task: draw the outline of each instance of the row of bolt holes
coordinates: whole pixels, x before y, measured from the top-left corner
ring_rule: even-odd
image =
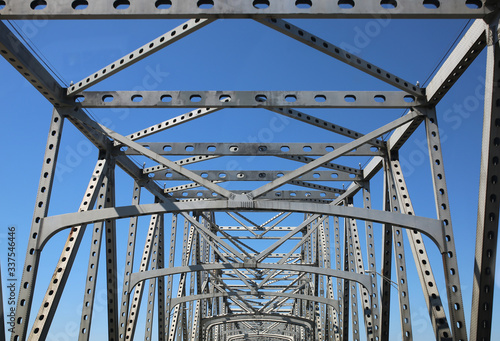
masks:
[[[195,148],[191,145],[185,146],[185,151],[189,152],[193,152]],[[208,146],[206,151],[212,152],[216,152],[216,146]],[[259,146],[258,149],[259,152],[265,152],[268,150],[267,146]],[[228,149],[232,152],[237,152],[240,148],[237,146],[232,146]],[[304,152],[312,152],[312,146],[304,146],[303,149]],[[287,146],[282,146],[280,150],[283,152],[289,152],[291,149]],[[325,149],[326,152],[330,152],[334,151],[334,146],[326,146]],[[167,145],[163,147],[163,150],[167,152],[172,150],[172,146]],[[373,153],[379,151],[379,148],[375,146],[371,146],[370,149]],[[145,145],[144,148],[149,148],[149,146]],[[356,149],[353,149],[352,152],[356,151]]]
[[[227,177],[227,173],[219,173],[218,176],[219,178],[223,179]],[[237,173],[237,178],[241,179],[245,177],[245,173]],[[259,173],[259,178],[266,178],[268,174],[264,173]],[[171,178],[173,175],[173,173],[168,172],[165,174],[166,178]],[[331,178],[338,178],[338,174],[336,173],[331,173]],[[318,173],[314,173],[313,176],[315,178],[319,178],[322,176]],[[208,178],[208,173],[203,173],[202,172],[201,177],[206,178]],[[280,177],[284,176],[284,174],[283,173],[279,173],[275,176]],[[350,178],[355,178],[355,174],[349,174]],[[156,173],[150,173],[150,177],[154,177]]]
[[[325,95],[315,95],[314,100],[319,103],[326,102],[327,99]],[[352,103],[356,102],[356,96],[352,95],[345,95],[344,98],[345,102]],[[267,96],[260,94],[255,97],[255,101],[261,103],[267,101]],[[103,102],[108,103],[112,102],[115,98],[111,95],[105,95],[101,98]],[[133,95],[130,101],[138,103],[143,100],[143,95]],[[298,98],[294,95],[286,95],[285,100],[290,103],[296,102]],[[380,103],[384,103],[386,100],[385,96],[381,95],[374,96],[374,101]],[[199,95],[190,95],[190,101],[195,103],[201,101],[202,97]],[[160,98],[162,102],[167,103],[172,101],[172,96],[168,95],[164,95]],[[78,95],[73,98],[76,103],[80,103],[84,102],[85,98],[83,95]],[[230,102],[231,98],[229,95],[222,95],[218,98],[222,102]],[[405,102],[410,103],[415,101],[415,97],[407,94],[404,98]]]
[[[289,195],[292,197],[294,197],[298,194],[294,192],[290,192]],[[307,192],[303,194],[306,197],[310,197],[312,194],[309,192]],[[197,192],[197,196],[200,197],[201,197],[205,194],[202,192]],[[283,196],[281,192],[276,192],[275,195],[277,197]],[[182,192],[182,195],[186,197],[187,197],[189,193],[187,192]],[[321,197],[326,197],[326,193],[322,192],[320,194]],[[213,197],[217,197],[218,195],[217,193],[213,192],[212,195]],[[279,229],[283,229],[281,226]],[[334,196],[338,196],[338,194],[337,194]],[[238,229],[240,229],[239,226]]]
[[[76,10],[82,10],[87,8],[89,4],[87,0],[76,0],[72,2],[72,8]],[[31,2],[30,7],[34,10],[41,10],[47,7],[47,2],[44,0],[35,0]],[[310,8],[314,5],[312,0],[296,0],[295,5],[297,8],[306,9]],[[130,7],[130,0],[117,0],[113,2],[114,9],[126,9]],[[172,5],[172,0],[157,0],[155,3],[155,7],[159,9],[169,9]],[[381,0],[380,3],[381,7],[388,9],[394,9],[398,5],[397,0]],[[214,0],[199,0],[197,3],[198,8],[203,9],[211,9],[214,5]],[[343,9],[355,8],[355,4],[354,0],[338,0],[338,6]],[[270,0],[254,0],[252,5],[256,8],[263,9],[270,7]],[[423,5],[425,8],[436,9],[440,7],[440,0],[424,0]],[[472,9],[480,9],[483,5],[481,0],[466,0],[466,6]],[[0,10],[6,6],[6,0],[0,0]]]

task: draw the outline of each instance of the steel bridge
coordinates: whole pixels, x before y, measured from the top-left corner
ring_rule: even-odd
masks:
[[[398,329],[403,340],[417,339],[412,320],[408,275],[416,273],[436,340],[491,340],[499,206],[500,77],[499,2],[484,0],[280,0],[101,0],[0,0],[0,53],[53,107],[34,214],[19,289],[11,340],[50,340],[51,326],[78,255],[89,261],[81,296],[69,298],[82,303],[78,340],[88,340],[95,323],[96,291],[105,287],[107,339],[117,341],[137,338],[165,340],[393,340]],[[261,91],[107,90],[96,84],[121,74],[123,70],[220,19],[255,21],[379,81],[381,91],[268,91],[264,77]],[[483,50],[487,53],[481,165],[474,274],[462,271],[462,276],[475,276],[471,312],[465,312],[449,201],[436,107]],[[398,20],[473,19],[468,28],[427,85],[422,87],[300,27],[298,19],[368,19],[383,16]],[[11,20],[63,20],[184,19],[183,23],[70,85],[62,85],[8,24]],[[197,121],[225,110],[256,109],[331,134],[330,142],[305,140],[297,133],[291,142],[227,142],[224,134],[235,127],[214,128],[214,141],[196,142]],[[48,214],[65,124],[75,126],[99,152],[78,210],[61,214]],[[415,212],[400,162],[407,141],[418,128],[425,131],[436,216],[430,219]],[[94,118],[89,109],[114,110],[121,108],[152,111],[190,108],[178,116],[137,126],[128,134]],[[391,109],[404,110],[405,114],[366,133],[354,130],[361,123],[353,117],[349,125],[341,125],[313,111],[318,109],[351,110],[363,108],[378,112]],[[53,273],[38,271],[51,239],[62,234],[68,235]],[[244,157],[258,159],[257,168],[222,168],[220,160],[233,160]],[[193,125],[189,142],[169,141],[168,130]],[[127,205],[115,192],[125,186],[131,187]],[[372,179],[380,179],[384,187],[371,192]],[[372,193],[382,202],[381,210],[372,207]],[[437,258],[428,252],[423,242],[443,255]],[[134,159],[147,160],[142,168]]]

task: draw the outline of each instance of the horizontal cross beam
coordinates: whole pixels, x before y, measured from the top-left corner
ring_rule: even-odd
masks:
[[[139,143],[139,144],[160,155],[202,155],[206,156],[210,155],[225,156],[295,156],[318,156],[326,154],[345,145],[345,143],[243,143],[239,142],[229,143],[199,143],[185,142],[165,143],[153,142],[151,143]],[[346,155],[379,156],[383,155],[379,147],[364,144],[349,153]],[[133,149],[128,148],[123,152],[128,155],[141,155],[141,153]]]
[[[408,108],[427,104],[425,100],[414,96],[402,91],[86,91],[74,96],[73,100],[84,108],[196,108],[200,107],[219,108],[270,108],[279,107],[302,108]]]
[[[207,201],[179,202],[175,203],[169,202],[156,204],[134,205],[82,212],[65,214],[43,218],[38,247],[41,249],[51,236],[64,229],[77,225],[111,219],[118,219],[162,213],[197,211],[230,211],[254,209],[258,210],[278,212],[290,211],[353,218],[385,224],[389,224],[417,230],[430,237],[442,252],[447,252],[442,228],[443,223],[439,220],[371,209],[367,210],[361,208],[302,202],[263,200],[256,200],[248,202],[229,200]]]
[[[371,18],[375,17],[408,18],[481,18],[495,10],[488,6],[469,6],[465,0],[448,1],[432,2],[409,0],[398,0],[394,6],[389,2],[381,4],[380,0],[348,1],[317,0],[311,1],[245,1],[223,0],[190,1],[174,0],[152,1],[143,0],[129,1],[110,0],[104,1],[55,0],[48,1],[18,0],[14,1],[6,1],[0,11],[0,20],[25,19],[136,19],[176,19],[207,18],[267,18],[271,17],[292,18]]]

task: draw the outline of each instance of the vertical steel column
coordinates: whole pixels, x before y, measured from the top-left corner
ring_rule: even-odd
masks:
[[[431,320],[435,333],[436,339],[443,340],[451,340],[451,333],[439,291],[433,273],[421,233],[415,230],[406,229],[409,241],[418,273]],[[398,160],[391,160],[391,170],[396,184],[396,188],[400,204],[401,212],[405,214],[414,215],[415,213],[413,207],[400,164]]]
[[[367,260],[368,262],[367,267],[371,277],[375,279],[377,273],[375,241],[373,230],[373,222],[369,221],[365,221],[365,231],[367,255]],[[379,314],[379,298],[377,284],[377,280],[372,280],[373,287],[372,289],[373,293],[370,300],[371,304],[370,308],[372,317],[372,338],[375,340],[379,338],[379,328],[378,324]],[[370,183],[366,181],[363,184],[363,204],[365,209],[371,209],[371,202]]]
[[[343,304],[344,305],[343,291],[342,287],[343,283],[343,279],[337,278],[337,290],[339,306],[338,318],[337,333],[339,339],[343,341],[343,334],[344,320],[349,318],[347,317],[344,318]],[[341,249],[340,228],[339,217],[333,217],[334,223],[335,239],[334,237],[335,247],[335,256],[336,270],[342,270],[342,265],[341,254],[340,247]]]
[[[352,337],[354,341],[359,341],[359,316],[357,288],[357,283],[353,281],[349,281],[350,292],[351,306],[351,314],[352,330],[353,332]],[[348,241],[348,257],[349,267],[348,271],[352,273],[357,273],[356,264],[356,257],[354,247],[354,240],[351,226],[354,219],[345,219],[345,235],[347,236],[346,240]]]
[[[346,341],[350,340],[349,335],[349,330],[350,294],[350,283],[348,279],[344,279],[342,288],[343,290],[342,294],[343,304],[343,313],[342,311],[343,319],[343,329],[342,331],[343,335],[342,339]],[[344,256],[344,262],[343,270],[349,272],[350,268],[349,259],[350,261],[349,252],[349,238],[346,227],[348,223],[348,218],[344,218],[344,246],[343,250]]]
[[[463,306],[460,281],[458,271],[458,265],[449,205],[448,195],[442,155],[440,138],[435,109],[429,109],[425,122],[431,167],[435,196],[436,207],[438,219],[442,221],[445,235],[445,246],[448,251],[443,256],[443,261],[448,298],[449,309],[451,320],[451,326],[454,340],[467,340],[467,336]]]
[[[392,226],[388,224],[383,224],[382,245],[382,257],[380,293],[380,306],[379,335],[381,341],[389,341],[390,312],[391,290],[392,260]],[[387,175],[388,175],[388,166],[386,161],[384,159],[384,183],[383,202],[385,211],[391,211],[389,187]]]
[[[16,310],[16,317],[14,331],[11,335],[11,341],[25,341],[30,316],[40,256],[40,250],[38,250],[37,239],[40,231],[42,219],[47,216],[59,150],[63,127],[64,117],[58,110],[54,109],[47,141],[42,169],[37,193],[36,202],[29,238],[21,282]]]
[[[175,244],[176,246],[177,224],[177,214],[173,214],[172,216],[171,231],[169,248],[168,252],[169,256],[169,268],[173,268],[175,265],[175,255],[176,251]],[[166,300],[166,307],[165,328],[162,333],[164,336],[167,332],[168,327],[169,329],[170,323],[172,306],[171,305],[174,276],[172,275],[167,277]]]
[[[156,295],[156,278],[149,279],[149,288],[147,298],[147,310],[145,328],[145,332],[144,341],[152,341],[153,326],[154,314]],[[153,270],[157,269],[158,261],[159,235],[159,223],[157,229],[156,227],[154,238],[152,251],[152,255],[150,258],[149,270]],[[158,222],[161,218],[158,215]]]
[[[473,291],[471,327],[471,341],[489,340],[491,336],[493,305],[492,306],[495,282],[495,271],[497,252],[500,199],[500,188],[498,180],[500,176],[499,160],[500,156],[500,70],[499,21],[498,16],[492,23],[487,31],[487,38],[488,42],[487,53],[486,83],[481,164],[477,226]]]
[[[94,301],[101,250],[104,221],[101,221],[94,224],[91,242],[91,244],[84,296],[83,302],[79,336],[79,341],[89,340],[90,335],[90,331],[94,309]],[[98,199],[96,205],[97,210],[110,206],[106,204],[110,189],[109,177],[110,179],[109,168],[108,173],[103,180],[100,190],[98,194]]]
[[[393,240],[396,270],[398,281],[398,293],[400,309],[400,313],[402,336],[402,340],[409,341],[413,341],[413,335],[412,331],[409,294],[406,271],[406,266],[403,235],[402,227],[397,226],[393,226]],[[391,211],[395,213],[401,211],[397,195],[396,188],[392,174],[390,162],[385,162],[389,168],[387,174],[390,193]]]
[[[137,325],[137,317],[139,313],[143,292],[143,282],[140,282],[135,286],[133,294],[129,292],[131,303],[130,310],[128,315],[126,329],[126,340],[133,340],[135,333],[135,329]],[[153,215],[150,220],[148,232],[142,256],[140,265],[139,272],[143,272],[147,270],[148,265],[150,257],[155,233],[157,227],[158,215]]]
[[[117,282],[118,278],[117,273],[116,246],[116,220],[106,220],[105,224],[106,250],[107,297],[108,317],[108,337],[109,341],[117,341],[119,337],[118,324],[118,295]],[[106,200],[108,205],[115,208],[115,192],[114,169],[115,167],[114,160],[111,160],[109,168],[110,170],[110,174],[109,178],[110,188],[109,194]]]
[[[32,329],[29,338],[31,340],[46,339],[50,326],[69,275],[84,233],[86,225],[72,227],[50,282],[43,301]],[[78,212],[88,211],[93,207],[97,199],[97,195],[108,168],[108,160],[99,160],[94,170],[93,175],[88,185],[80,206]]]
[[[184,221],[184,232],[183,245],[182,262],[182,266],[188,266],[190,258],[195,228],[189,224],[189,222],[186,218]],[[184,314],[185,307],[185,303],[175,305],[173,316],[171,320],[168,341],[174,341],[180,320]],[[180,276],[179,285],[177,295],[177,297],[184,296],[185,294],[185,285],[187,278],[187,274],[183,272]]]
[[[351,242],[351,256],[354,261],[354,272],[361,274],[365,274],[365,269],[362,255],[361,248],[358,231],[357,224],[355,219],[349,219],[349,231]],[[366,330],[367,339],[372,341],[373,337],[373,319],[371,299],[368,289],[362,286],[359,286],[359,290],[361,297],[362,306],[364,313],[364,319]]]
[[[157,315],[158,321],[158,341],[164,341],[165,339],[165,277],[161,277],[157,278],[158,294],[157,303],[158,301],[158,311]],[[159,216],[158,237],[158,244],[157,269],[163,269],[165,260],[164,259],[165,255],[164,242],[164,216],[163,214]]]
[[[133,216],[130,220],[128,235],[125,263],[124,271],[124,275],[121,304],[119,327],[119,338],[124,340],[126,332],[126,326],[128,318],[129,306],[129,299],[127,290],[125,290],[128,286],[133,269],[135,254],[136,234],[137,232],[138,216]],[[139,205],[141,193],[141,186],[134,180],[132,205]]]

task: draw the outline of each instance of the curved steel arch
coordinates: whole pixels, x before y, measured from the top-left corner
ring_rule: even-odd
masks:
[[[228,341],[241,339],[245,340],[245,338],[250,337],[250,338],[255,337],[263,337],[261,336],[268,337],[272,337],[276,339],[289,340],[293,341],[293,337],[291,336],[282,335],[278,334],[263,334],[265,335],[259,334],[240,334],[242,335],[237,335],[228,337]]]
[[[371,209],[367,210],[362,208],[313,203],[301,203],[285,201],[260,200],[248,201],[237,201],[227,200],[182,202],[169,202],[156,204],[134,205],[58,215],[49,217],[43,219],[40,234],[38,238],[38,249],[42,249],[47,241],[58,232],[70,227],[112,219],[110,220],[163,213],[197,211],[248,210],[310,213],[351,218],[414,229],[427,235],[438,247],[441,253],[447,252],[442,221],[434,219]]]
[[[307,300],[332,306],[334,310],[339,311],[339,302],[336,300],[323,297],[319,297],[304,295],[288,293],[274,292],[267,292],[260,296],[277,297],[284,297]],[[171,299],[171,309],[174,309],[175,306],[187,302],[213,298],[226,297],[236,296],[238,295],[226,292],[221,293],[204,294],[200,295],[194,295],[179,297]]]
[[[270,314],[234,314],[217,317],[214,317],[203,320],[201,324],[202,329],[205,334],[208,330],[216,325],[228,323],[240,322],[249,321],[262,321],[269,322],[288,323],[301,326],[309,330],[314,330],[314,321],[309,320],[304,318],[282,315]]]
[[[352,272],[339,270],[300,265],[288,264],[254,263],[252,264],[238,263],[219,263],[215,264],[209,264],[185,266],[159,269],[141,272],[136,272],[131,275],[127,292],[130,293],[137,284],[145,280],[162,276],[166,276],[190,272],[200,271],[244,269],[257,269],[284,270],[302,272],[306,272],[314,274],[323,275],[354,281],[362,285],[373,295],[372,284],[372,277],[369,275],[360,274]]]

